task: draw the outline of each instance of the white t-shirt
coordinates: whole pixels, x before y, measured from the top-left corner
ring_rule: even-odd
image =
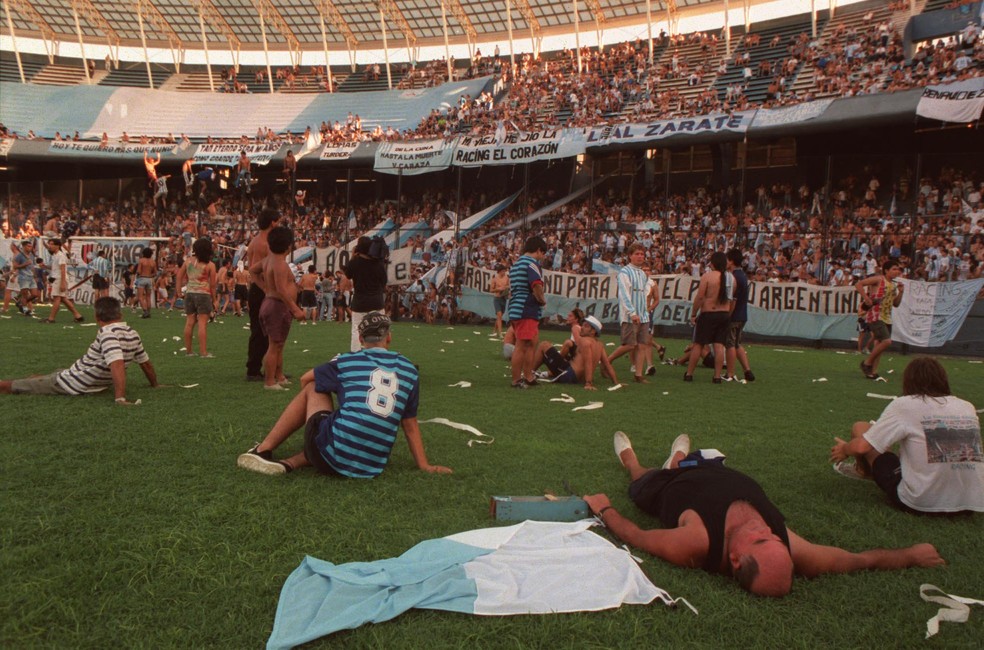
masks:
[[[893,401],[883,412],[876,423],[864,435],[865,440],[882,454],[898,443],[902,478],[898,490],[899,499],[913,509],[928,512],[951,512],[963,510],[984,511],[984,474],[981,470],[984,459],[979,419],[972,404],[953,396],[934,398],[918,396],[903,396]]]

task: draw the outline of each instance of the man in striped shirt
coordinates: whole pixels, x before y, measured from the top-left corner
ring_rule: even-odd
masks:
[[[159,387],[153,366],[143,347],[139,334],[122,321],[121,306],[117,299],[110,297],[96,299],[95,308],[95,318],[100,328],[95,339],[83,357],[76,361],[69,369],[56,371],[50,374],[9,381],[0,381],[0,394],[69,395],[83,395],[101,392],[112,386],[114,390],[116,403],[122,405],[133,404],[126,399],[126,365],[136,362],[144,373],[152,387]]]
[[[524,389],[537,384],[533,373],[535,368],[534,360],[539,338],[538,329],[544,306],[546,302],[541,264],[547,250],[547,243],[540,236],[533,236],[526,241],[523,254],[512,266],[509,271],[510,295],[508,306],[508,319],[515,333],[516,338],[515,349],[511,358],[512,368],[512,387]]]
[[[645,347],[650,343],[649,324],[649,310],[647,304],[648,293],[651,285],[648,277],[642,266],[645,260],[645,247],[640,243],[634,243],[629,248],[629,264],[621,268],[617,275],[617,292],[619,307],[619,319],[621,330],[621,345],[609,358],[609,362],[629,351],[634,370],[634,380],[638,383],[649,383],[642,377],[645,370]]]
[[[357,478],[373,478],[381,473],[388,461],[398,430],[402,425],[412,455],[419,469],[431,473],[452,473],[450,468],[428,464],[416,416],[419,396],[419,378],[415,366],[405,357],[388,349],[391,342],[390,319],[380,312],[368,312],[359,325],[359,337],[363,347],[360,351],[341,354],[331,361],[307,372],[301,378],[302,389],[286,408],[264,441],[238,457],[237,466],[268,475],[282,474],[306,466],[314,466],[319,473]],[[296,431],[304,427],[304,451],[282,461],[274,460],[271,453]],[[331,392],[338,396],[338,409],[334,408]]]

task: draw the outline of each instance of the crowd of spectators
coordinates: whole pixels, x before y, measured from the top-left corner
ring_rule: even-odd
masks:
[[[981,172],[944,168],[931,178],[915,179],[910,172],[896,179],[882,178],[875,172],[848,174],[833,183],[829,199],[819,188],[779,181],[757,187],[743,204],[734,186],[717,192],[701,186],[665,195],[655,189],[631,194],[614,188],[572,202],[522,229],[502,229],[560,197],[552,190],[530,190],[527,196],[460,242],[435,241],[428,244],[423,233],[410,239],[420,274],[444,260],[450,246],[466,248],[471,262],[486,269],[516,256],[527,235],[537,233],[549,243],[544,269],[575,273],[606,273],[626,263],[629,246],[639,241],[646,249],[646,267],[653,273],[702,275],[712,251],[739,248],[744,252],[750,278],[761,282],[801,282],[830,286],[847,286],[872,273],[886,258],[900,261],[907,277],[932,281],[959,280],[981,277],[984,266],[983,178]],[[176,264],[185,257],[189,234],[211,236],[220,257],[231,257],[249,241],[253,216],[222,210],[212,220],[193,211],[184,199],[175,200],[168,215],[158,215],[136,194],[118,206],[108,199],[79,207],[72,204],[30,206],[23,197],[11,197],[2,224],[4,237],[56,236],[68,221],[77,221],[80,234],[99,236],[152,236],[160,233],[171,238],[161,249],[162,258]],[[375,200],[347,206],[340,198],[324,200],[309,196],[306,215],[293,214],[288,203],[281,204],[301,246],[342,247],[388,218],[403,230],[423,223],[431,234],[453,226],[452,213],[473,214],[502,197],[478,191],[466,192],[458,199],[439,190],[428,190],[397,202]]]
[[[890,12],[902,10],[892,7],[849,20],[841,19],[813,38],[805,31],[785,37],[777,33],[768,44],[769,53],[761,54],[761,35],[752,33],[738,38],[730,54],[724,50],[721,35],[701,32],[671,36],[661,33],[654,44],[663,54],[650,63],[648,41],[638,40],[600,48],[583,47],[580,52],[565,49],[552,57],[519,54],[513,64],[498,49],[488,58],[477,49],[462,77],[493,75],[495,88],[476,97],[463,94],[455,104],[436,107],[413,128],[401,129],[366,123],[351,114],[345,123],[326,121],[316,130],[323,142],[379,141],[449,136],[455,134],[500,135],[509,130],[530,130],[563,126],[584,127],[627,120],[659,119],[789,105],[822,97],[843,97],[903,90],[918,86],[954,81],[984,73],[984,44],[979,27],[973,21],[950,37],[920,44],[911,59],[906,61],[903,41]],[[443,59],[423,64],[405,64],[399,71],[401,89],[431,86],[444,82],[448,67]],[[313,66],[306,72],[298,66],[277,69],[275,75],[285,88],[323,86],[328,82],[324,66]],[[306,135],[261,129],[255,140],[266,142],[305,142]],[[117,137],[120,142],[176,143],[174,136],[144,135],[134,138],[125,133]],[[747,96],[748,85],[756,78],[768,78],[764,101],[752,101]],[[244,89],[234,68],[222,69],[223,88],[233,93]],[[723,85],[713,81],[731,69],[741,69],[740,80]],[[379,79],[379,64],[366,66],[366,79]],[[250,142],[243,138],[209,138],[210,142]],[[806,73],[808,84],[793,88],[795,79]],[[256,82],[264,81],[265,70],[256,71]],[[19,137],[14,133],[2,133],[3,137]],[[54,139],[70,139],[58,133]]]

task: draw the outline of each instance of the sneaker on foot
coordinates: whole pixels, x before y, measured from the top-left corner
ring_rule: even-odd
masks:
[[[847,459],[833,464],[834,471],[843,476],[858,480],[865,480],[868,478],[859,472],[856,464],[853,459]]]
[[[755,381],[755,377],[754,373],[750,370],[746,370],[748,371],[744,371],[744,376],[745,380],[749,382],[753,382]]]
[[[255,446],[237,458],[237,466],[252,471],[268,475],[278,475],[287,473],[288,469],[286,465],[280,462],[273,460],[271,452],[257,452]]]
[[[693,380],[693,375],[687,374],[685,374],[683,378],[684,383],[685,382],[692,382]]]
[[[524,390],[528,388],[528,387],[524,379],[521,379],[511,384],[511,388],[518,389]]]
[[[655,376],[656,372],[656,370],[654,366],[649,366],[647,369],[645,374],[648,376]]]
[[[688,434],[679,434],[674,440],[671,446],[670,454],[662,466],[662,469],[668,469],[675,455],[680,451],[685,457],[690,451],[690,439]]]
[[[613,442],[615,454],[621,464],[625,466],[621,459],[621,453],[628,449],[632,449],[631,441],[625,433],[621,431],[616,431],[613,437]]]

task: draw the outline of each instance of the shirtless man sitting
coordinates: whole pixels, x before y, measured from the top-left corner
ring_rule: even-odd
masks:
[[[601,365],[603,375],[609,377],[616,386],[619,382],[613,368],[598,337],[602,330],[602,324],[593,315],[583,318],[577,347],[569,361],[548,341],[541,342],[535,353],[534,368],[538,368],[541,364],[545,364],[549,371],[550,381],[563,384],[583,383],[586,390],[596,390],[593,382],[595,369]]]
[[[811,543],[787,528],[783,516],[753,479],[714,461],[705,460],[700,451],[690,454],[690,440],[686,434],[676,437],[670,455],[660,470],[641,466],[627,435],[618,431],[614,437],[615,452],[631,478],[629,496],[640,509],[660,519],[667,528],[644,530],[614,509],[605,494],[588,495],[583,498],[612,534],[623,541],[675,565],[733,576],[746,591],[761,596],[782,597],[790,592],[794,574],[810,578],[827,573],[844,573],[872,569],[890,570],[911,567],[937,567],[945,563],[932,544],[923,543],[900,549],[875,549],[854,553],[835,547]]]

